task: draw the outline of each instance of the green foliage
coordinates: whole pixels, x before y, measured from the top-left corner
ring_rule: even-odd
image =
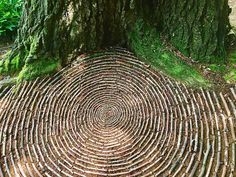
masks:
[[[129,34],[130,47],[138,56],[142,58],[147,62],[151,64],[154,68],[160,71],[173,78],[183,82],[188,85],[193,86],[199,86],[206,87],[210,86],[209,82],[203,78],[204,77],[193,68],[180,59],[171,52],[164,47],[160,39],[160,37],[156,30],[147,25],[142,21],[138,21],[135,26],[134,30]]]
[[[19,74],[18,77],[18,81],[27,80],[31,80],[41,76],[44,76],[52,73],[56,71],[57,71],[60,66],[60,61],[56,59],[53,59],[49,58],[47,59],[40,59],[34,62],[35,63],[27,64],[25,65],[22,70]]]
[[[0,36],[4,36],[10,33],[15,32],[18,25],[19,19],[20,19],[22,3],[22,0],[1,0],[0,3]]]

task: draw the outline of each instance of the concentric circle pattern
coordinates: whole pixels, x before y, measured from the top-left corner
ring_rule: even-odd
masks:
[[[107,51],[78,59],[68,67],[64,69],[51,78],[24,83],[19,86],[4,90],[1,95],[0,124],[0,176],[22,176],[27,177],[48,176],[87,176],[141,177],[148,176],[224,176],[231,177],[236,176],[235,169],[236,151],[235,147],[236,143],[235,131],[236,125],[236,88],[231,88],[225,93],[218,93],[201,89],[195,90],[189,88],[172,80],[153,70],[147,65],[138,60],[130,53],[117,48],[115,51]]]

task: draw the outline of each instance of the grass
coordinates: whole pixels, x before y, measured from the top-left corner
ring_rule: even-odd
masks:
[[[190,86],[197,87],[201,86],[202,87],[209,87],[210,85],[209,81],[204,78],[197,70],[187,64],[168,50],[166,48],[160,40],[160,36],[155,29],[145,24],[141,21],[137,22],[133,31],[129,35],[130,46],[131,48],[137,56],[142,58],[146,62],[150,64],[156,69],[173,78],[186,84]]]

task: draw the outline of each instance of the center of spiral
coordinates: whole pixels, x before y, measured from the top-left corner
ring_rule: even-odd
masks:
[[[105,106],[101,109],[100,120],[102,123],[103,127],[109,127],[113,126],[116,121],[118,116],[114,109],[110,106]]]

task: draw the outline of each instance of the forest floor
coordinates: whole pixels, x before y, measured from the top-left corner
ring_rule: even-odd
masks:
[[[129,177],[144,176],[222,176],[235,177],[236,137],[235,133],[236,115],[235,111],[236,103],[236,86],[230,88],[224,92],[209,91],[204,89],[200,90],[189,89],[176,81],[155,70],[128,51],[120,49],[96,52],[92,55],[80,56],[69,66],[54,76],[33,82],[27,82],[11,89],[3,91],[4,97],[0,96],[0,145],[0,176],[85,176],[89,177],[100,176],[108,177],[121,176]]]

